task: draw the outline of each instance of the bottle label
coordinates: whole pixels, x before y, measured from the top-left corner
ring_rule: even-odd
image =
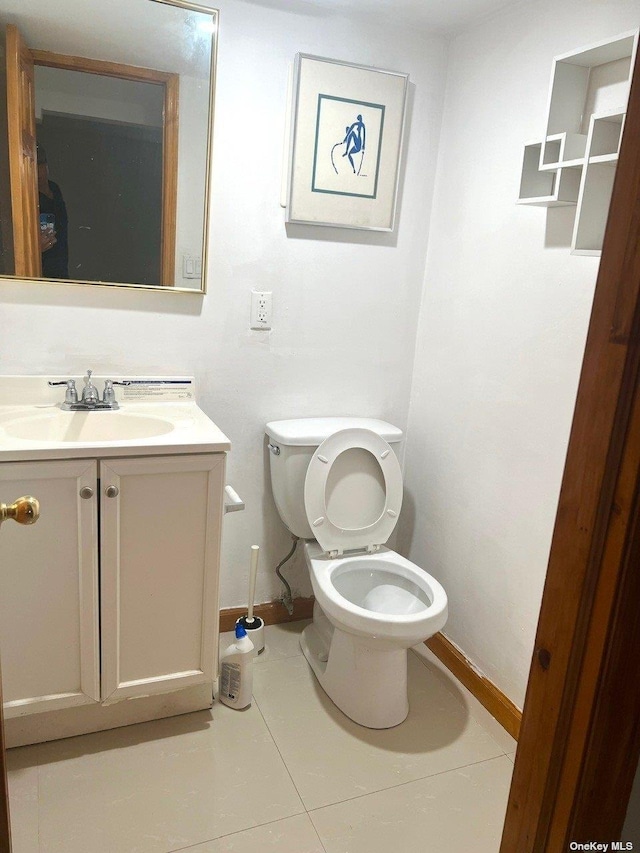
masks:
[[[228,663],[223,663],[221,671],[221,694],[225,696],[228,700],[234,702],[238,700],[241,684],[241,669],[238,664]]]

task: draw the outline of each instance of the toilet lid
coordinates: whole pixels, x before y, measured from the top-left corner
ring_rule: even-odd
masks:
[[[306,475],[304,493],[306,515],[315,537],[324,551],[340,554],[351,549],[370,549],[385,543],[396,525],[402,503],[402,474],[397,457],[387,442],[373,431],[362,428],[347,428],[332,434],[319,445],[309,464]]]

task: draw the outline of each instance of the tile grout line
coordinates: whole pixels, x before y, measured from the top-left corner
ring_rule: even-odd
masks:
[[[304,801],[298,789],[294,779],[282,754],[275,738],[271,730],[256,698],[252,696],[253,699],[278,752],[301,802],[322,850],[327,853],[326,849],[317,829],[312,819]],[[279,659],[281,660],[290,659],[294,657],[302,657],[303,654],[299,644],[297,653]]]
[[[269,726],[257,700],[255,696],[252,695],[252,699],[264,723],[281,760],[285,768],[302,806],[306,813],[307,810],[305,804],[292,776],[290,771],[273,734]]]
[[[296,784],[274,736],[256,698],[253,695],[252,697],[270,735],[281,759],[285,767],[298,796],[316,836],[324,853],[326,853],[326,849],[315,825],[310,816],[309,812]],[[290,659],[294,657],[303,657],[301,649],[296,655],[292,655],[286,658],[281,659]]]
[[[252,693],[252,703],[254,703],[262,719],[285,769],[299,798],[304,811],[283,818],[279,818],[254,825],[245,829],[200,841],[193,845],[189,845],[185,847],[175,848],[166,853],[181,853],[184,851],[192,850],[203,844],[231,837],[237,835],[259,828],[267,826],[302,815],[308,815],[308,811],[294,781],[272,733],[257,701],[256,697]],[[301,650],[299,653],[276,659],[277,660],[283,660],[301,656]],[[313,821],[309,818],[312,827],[316,835],[318,834]],[[323,852],[327,853],[321,840],[318,836]]]
[[[319,841],[323,851],[326,853],[326,849],[310,816],[309,811],[301,795],[285,760],[282,754],[275,738],[261,709],[256,698],[252,697],[270,735],[294,787],[304,809],[304,813],[309,817],[309,820]]]
[[[309,821],[318,840],[321,848],[324,853],[327,853],[326,847],[325,847],[321,837],[317,828],[310,813],[307,810],[307,814]]]
[[[279,818],[254,825],[245,829],[239,830],[199,841],[194,844],[178,848],[173,848],[167,851],[163,851],[163,853],[182,853],[185,851],[194,850],[203,845],[240,835],[246,832],[265,827],[301,816],[308,813],[304,812],[282,818]],[[314,829],[315,830],[312,820],[310,821]],[[325,848],[322,849],[326,852]]]
[[[474,720],[493,742],[499,751],[499,754],[477,761],[422,776],[415,779],[381,788],[376,790],[361,794],[311,809],[307,808],[291,774],[284,758],[273,735],[265,717],[260,708],[257,700],[253,697],[257,707],[273,740],[293,783],[307,813],[310,817],[312,812],[335,805],[375,794],[428,778],[432,778],[450,772],[455,772],[471,766],[505,757],[509,760],[507,754],[503,752],[501,747],[478,721],[471,715]],[[429,668],[428,664],[420,659],[420,655],[416,655],[421,661],[427,670]],[[304,656],[302,654],[290,657]]]
[[[426,776],[413,779],[363,794],[359,794],[348,798],[316,807],[306,811],[310,818],[314,812],[340,805],[395,789],[450,773],[458,772],[467,768],[476,766],[508,757],[505,755],[498,755],[492,757],[479,760],[468,764],[431,774]]]
[[[244,829],[199,841],[194,844],[181,847],[166,851],[166,853],[181,853],[184,851],[192,850],[204,844],[216,841],[266,826],[304,814],[308,814],[306,807],[303,801],[270,729],[256,699],[252,693],[252,703],[254,703],[262,719],[281,760],[290,778],[295,791],[298,796],[304,811],[284,818],[277,818],[271,821],[266,821]],[[280,658],[276,658],[276,660],[282,660],[302,655],[301,651],[297,653]],[[234,632],[221,632],[219,636],[222,637],[223,633],[231,634]],[[317,835],[313,821],[310,821]]]
[[[477,761],[422,776],[415,779],[384,787],[376,790],[361,794],[311,809],[307,807],[297,787],[281,751],[264,715],[256,699],[252,696],[279,753],[306,811],[309,816],[314,811],[375,794],[428,778],[432,778],[450,772],[454,772],[482,763],[504,757],[508,760],[508,755],[479,721],[471,713],[470,716],[491,740],[499,751],[499,754]],[[428,662],[422,659],[420,655],[413,653],[427,670],[431,669]],[[290,659],[294,657],[304,657],[301,651],[298,655],[292,655],[288,658],[283,658],[278,660]],[[456,697],[448,691],[455,699]]]
[[[300,798],[305,810],[304,814],[308,816],[311,824],[324,853],[326,853],[326,849],[319,834],[318,830],[313,820],[313,815],[315,812],[367,797],[381,793],[428,779],[434,778],[438,776],[460,771],[466,768],[475,766],[497,760],[505,756],[498,755],[452,769],[441,771],[426,777],[422,777],[385,788],[359,795],[311,809],[307,809],[301,797]],[[280,818],[262,823],[256,825],[245,830],[241,830],[196,843],[187,847],[176,848],[166,853],[181,853],[184,851],[192,850],[203,844],[235,836],[251,830],[267,826],[302,815],[302,812],[297,815],[293,815],[286,818]],[[286,768],[286,763],[283,758],[282,760]],[[295,788],[295,784],[292,777],[292,782]]]
[[[324,853],[326,853],[326,849],[311,818],[303,800],[275,739],[263,714],[256,697],[252,695],[252,701],[255,705],[262,719],[295,790],[298,796],[304,811],[286,817],[264,822],[233,833],[229,833],[209,839],[206,839],[194,845],[190,845],[186,847],[176,848],[166,853],[178,853],[196,848],[202,844],[234,836],[255,829],[273,824],[299,816],[305,815],[309,817],[309,821]],[[292,655],[288,657],[296,657],[299,655]],[[283,660],[288,658],[280,658]]]

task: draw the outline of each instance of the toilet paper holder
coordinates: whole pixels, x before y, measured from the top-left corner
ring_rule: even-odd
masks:
[[[225,514],[231,512],[241,511],[245,509],[245,503],[234,489],[230,485],[226,485],[224,491],[224,510]]]

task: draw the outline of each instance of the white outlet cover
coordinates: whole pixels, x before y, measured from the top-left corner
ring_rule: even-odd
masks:
[[[251,329],[258,330],[271,330],[272,301],[272,292],[265,292],[251,291]]]

